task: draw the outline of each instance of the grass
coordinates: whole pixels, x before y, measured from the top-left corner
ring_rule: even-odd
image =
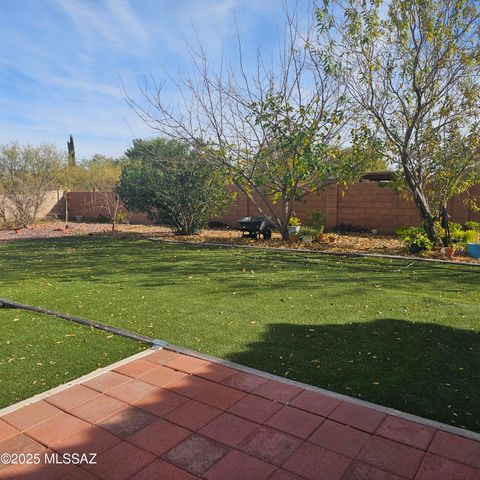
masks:
[[[145,345],[72,323],[60,321],[51,317],[18,310],[2,309],[0,313],[0,408],[4,407],[63,383],[67,382],[102,367],[143,350]]]
[[[294,253],[175,245],[138,239],[100,237],[69,238],[18,242],[0,245],[0,297],[81,316],[117,326],[291,378],[437,420],[480,431],[480,295],[479,290],[480,268],[383,259],[345,258]],[[7,378],[18,378],[18,361],[5,366]],[[5,396],[5,389],[0,388],[0,397]],[[42,345],[37,345],[38,356],[42,351]],[[51,319],[51,325],[63,322]],[[35,354],[29,363],[35,365]]]

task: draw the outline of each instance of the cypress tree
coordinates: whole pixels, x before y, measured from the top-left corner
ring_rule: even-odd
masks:
[[[75,150],[74,141],[72,136],[70,133],[70,137],[68,142],[67,140],[68,158],[68,167],[72,167],[76,165],[75,154]]]

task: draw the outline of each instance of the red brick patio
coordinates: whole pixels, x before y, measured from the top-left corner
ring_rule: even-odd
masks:
[[[39,454],[40,464],[0,466],[0,479],[22,479],[183,480],[199,478],[210,480],[341,480],[399,480],[403,479],[434,480],[480,480],[480,442],[393,415],[330,395],[304,389],[299,386],[242,371],[195,357],[161,349],[126,363],[114,369],[6,414],[0,416],[0,453]],[[43,460],[46,453],[73,454],[97,452],[96,464],[68,465],[46,465]]]

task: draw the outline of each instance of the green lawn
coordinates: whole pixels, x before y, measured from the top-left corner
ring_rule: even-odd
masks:
[[[103,237],[71,238],[18,242],[0,245],[0,296],[24,303],[45,307],[111,324],[227,359],[412,413],[480,431],[480,271],[479,267],[453,266],[408,261],[329,257],[296,253],[173,245],[139,239],[114,239]],[[44,362],[50,351],[34,338],[34,323],[25,322],[22,335],[32,334],[31,342]],[[2,377],[18,381],[20,362],[5,362],[2,344]],[[85,350],[102,351],[104,336],[99,336],[85,343]],[[60,324],[68,330],[74,328],[60,320],[50,319],[41,332]],[[79,362],[69,350],[58,353],[74,365]],[[120,355],[110,337],[104,344]],[[32,384],[32,379],[27,370],[22,381]],[[11,324],[6,327],[11,331],[23,323]],[[37,361],[34,354],[28,362],[33,367]],[[58,380],[50,376],[45,388]],[[3,313],[2,322],[12,315]],[[0,388],[0,396],[5,396],[5,389]]]
[[[0,408],[1,408],[71,380],[143,350],[146,345],[75,324],[50,317],[20,310],[0,309]]]

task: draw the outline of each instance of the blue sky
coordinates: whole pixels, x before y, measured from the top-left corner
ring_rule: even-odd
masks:
[[[134,139],[155,135],[126,104],[121,87],[121,79],[129,95],[137,96],[144,76],[151,74],[160,81],[165,78],[165,71],[175,74],[179,70],[188,71],[187,42],[193,42],[196,34],[211,59],[219,58],[223,43],[226,57],[234,57],[236,48],[236,24],[240,32],[245,52],[255,54],[258,47],[268,54],[275,48],[283,16],[281,0],[2,0],[0,20],[0,144],[15,141],[34,144],[52,143],[65,150],[69,133],[74,136],[78,158],[88,157],[95,153],[119,157]],[[308,7],[308,0],[299,0],[298,5]]]

